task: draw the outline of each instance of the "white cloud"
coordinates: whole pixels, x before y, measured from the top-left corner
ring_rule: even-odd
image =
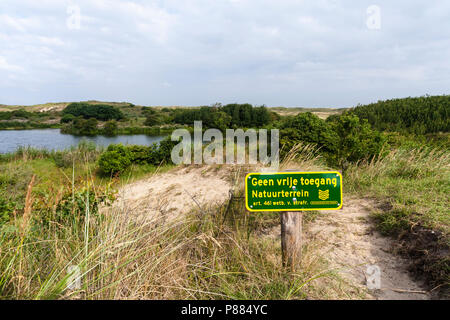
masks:
[[[14,29],[14,30],[22,32],[31,31],[36,28],[40,27],[40,20],[34,17],[26,18],[19,18],[4,14],[0,14],[0,27],[2,26],[6,28]]]
[[[8,71],[17,72],[22,72],[23,70],[23,68],[19,66],[12,64],[8,63],[7,61],[4,57],[0,56],[0,69]]]
[[[395,1],[377,0],[382,12],[382,28],[374,32],[366,27],[366,8],[373,3],[367,0],[356,2],[336,0],[216,0],[76,0],[3,0],[0,18],[0,67],[3,77],[0,81],[1,103],[30,103],[92,99],[127,100],[136,103],[162,105],[201,105],[216,102],[246,102],[273,105],[347,106],[395,96],[445,93],[450,86],[450,6],[446,1],[425,2],[401,0]],[[75,4],[81,8],[81,28],[76,30],[67,29],[67,6]],[[14,95],[23,88],[34,88],[25,95]],[[26,70],[27,77],[20,76]]]
[[[63,46],[64,44],[64,43],[60,38],[56,37],[51,37],[39,36],[38,38],[41,43],[45,45],[56,46]]]

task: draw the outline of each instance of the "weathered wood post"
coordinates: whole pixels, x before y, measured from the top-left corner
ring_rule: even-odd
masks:
[[[289,212],[282,212],[280,217],[281,225],[281,236],[282,258],[282,262],[283,266],[289,268],[294,272],[299,265],[301,260],[302,242],[302,226],[303,214],[300,212]],[[284,172],[298,172],[302,170],[295,170],[289,169]]]
[[[283,266],[290,268],[294,272],[299,266],[301,258],[302,242],[302,224],[303,214],[300,212],[281,212],[281,238],[282,256],[282,260]]]

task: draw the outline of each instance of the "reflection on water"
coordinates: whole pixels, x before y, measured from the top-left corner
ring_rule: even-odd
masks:
[[[67,149],[78,144],[82,140],[91,141],[98,145],[103,146],[120,143],[124,144],[145,145],[149,145],[160,142],[165,137],[163,136],[131,135],[122,135],[111,137],[102,136],[84,137],[69,135],[65,134],[61,134],[59,129],[43,129],[41,130],[0,130],[0,153],[7,153],[16,151],[21,146],[25,147],[30,146],[38,149],[59,150]]]

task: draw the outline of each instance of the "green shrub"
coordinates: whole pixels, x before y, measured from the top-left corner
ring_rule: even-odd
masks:
[[[281,156],[283,157],[295,145],[301,142],[304,142],[316,145],[322,152],[329,153],[333,152],[336,148],[339,138],[328,123],[317,116],[309,112],[301,113],[294,117],[290,117],[282,124],[280,133],[281,137],[280,143],[282,147],[282,151]]]
[[[162,124],[162,121],[159,116],[155,113],[148,112],[147,115],[146,119],[144,123],[145,126],[157,126]]]
[[[66,114],[61,118],[60,123],[69,123],[73,121],[76,117],[72,114]]]
[[[114,120],[120,120],[124,118],[123,114],[118,108],[109,105],[99,104],[94,105],[86,103],[83,103],[71,103],[62,111],[63,115],[70,114],[76,117],[80,116],[86,119],[93,118],[103,121]]]
[[[161,141],[158,150],[157,148],[158,154],[158,164],[162,162],[168,163],[172,163],[171,159],[171,155],[172,149],[180,142],[178,141],[171,141],[171,137],[167,137]]]
[[[102,154],[98,160],[99,168],[102,174],[108,175],[120,173],[127,169],[131,164],[132,155],[128,148],[121,144],[116,145],[110,145],[107,150],[107,151]]]
[[[73,157],[70,153],[61,151],[56,151],[52,156],[52,158],[55,163],[57,167],[62,168],[67,168],[72,167],[73,163]]]
[[[346,169],[349,163],[373,157],[379,155],[383,146],[385,139],[381,133],[375,130],[373,130],[367,120],[361,120],[355,115],[344,114],[327,121],[330,125],[330,127],[338,137],[338,142],[328,157],[328,161],[333,165],[337,165],[344,170]]]
[[[98,123],[97,119],[93,118],[88,119],[84,119],[81,117],[79,117],[74,119],[71,123],[67,124],[61,129],[61,133],[85,136],[92,136],[97,134],[98,132]]]
[[[106,123],[103,129],[104,134],[108,136],[112,136],[117,135],[118,127],[117,123],[115,120],[111,120]]]
[[[159,146],[155,143],[149,146],[131,145],[132,146],[114,145],[110,145],[107,149],[100,157],[98,162],[101,173],[108,175],[121,173],[125,170],[132,164],[136,164],[143,165],[147,164],[157,166],[163,163],[171,163],[171,152],[173,148],[178,142],[174,142],[168,137],[160,142]]]

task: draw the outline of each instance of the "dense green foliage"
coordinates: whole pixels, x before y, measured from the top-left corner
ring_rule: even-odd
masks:
[[[232,124],[230,116],[216,107],[202,107],[198,109],[177,110],[174,117],[174,122],[180,124],[193,125],[195,121],[202,121],[203,127],[210,128],[215,128],[223,130],[231,126]]]
[[[238,127],[242,128],[257,127],[262,127],[270,122],[271,118],[270,113],[265,106],[255,107],[249,104],[227,104],[229,105],[221,106],[203,107],[196,109],[177,110],[174,117],[174,122],[180,124],[193,125],[194,121],[202,121],[204,127],[212,128],[225,129],[229,127]]]
[[[255,107],[249,104],[228,104],[219,109],[231,117],[231,125],[239,127],[261,127],[268,124],[270,121],[270,113],[265,106]]]
[[[381,133],[375,130],[373,130],[367,120],[360,120],[357,116],[344,114],[338,117],[332,118],[327,121],[331,129],[338,136],[338,141],[333,152],[328,157],[330,163],[337,165],[345,170],[349,162],[353,162],[354,163],[362,159],[367,159],[379,155],[385,140]]]
[[[450,132],[450,95],[444,95],[442,96],[430,96],[388,100],[362,106],[360,105],[348,112],[355,115],[362,119],[367,119],[370,124],[376,129],[382,131],[395,131],[408,133],[421,134],[441,132]]]
[[[110,145],[107,150],[107,151],[102,154],[98,160],[99,168],[102,173],[106,175],[111,174],[115,174],[123,171],[131,165],[131,159],[132,155],[130,151],[129,152],[129,147],[120,144],[116,145]]]
[[[8,111],[4,111],[0,112],[0,130],[5,129],[27,129],[44,128],[48,128],[57,127],[57,124],[52,123],[47,121],[52,119],[56,119],[58,113],[52,112],[30,112],[23,109]]]
[[[0,120],[2,120],[6,121],[19,119],[26,120],[30,120],[37,121],[46,118],[55,118],[57,113],[53,112],[30,112],[23,109],[17,109],[19,110],[7,111],[1,111],[0,114]]]
[[[145,126],[158,126],[166,124],[170,124],[174,122],[173,121],[172,111],[167,111],[157,110],[153,108],[149,107],[144,107],[142,111],[142,113],[146,118],[147,119],[143,122]]]
[[[106,122],[106,123],[103,128],[103,133],[108,136],[113,136],[117,134],[118,130],[118,126],[116,121],[114,120],[113,120]]]
[[[315,115],[309,112],[305,113],[301,113],[294,117],[289,117],[282,123],[280,135],[281,137],[280,143],[283,147],[283,151],[287,152],[297,143],[302,142],[314,144],[323,151],[329,153],[334,151],[338,142],[339,137],[337,135],[331,128],[328,122],[321,119]]]
[[[100,157],[98,161],[100,172],[105,175],[111,175],[118,174],[124,171],[132,164],[146,164],[158,166],[162,163],[171,163],[171,151],[177,142],[173,142],[169,137],[160,142],[159,146],[155,143],[149,146],[130,145],[125,146],[121,144],[115,145],[110,145],[104,153]]]
[[[282,147],[282,157],[291,150],[293,146],[301,142],[315,145],[325,157],[330,165],[339,167],[344,170],[350,162],[356,162],[359,160],[369,158],[376,156],[380,153],[384,140],[380,133],[372,129],[366,120],[361,120],[357,117],[353,115],[343,115],[330,118],[326,121],[321,119],[312,113],[301,113],[294,117],[288,117],[282,124],[280,133],[281,137],[280,143]]]
[[[93,118],[87,119],[81,118],[83,117],[80,117],[76,118],[71,122],[67,124],[61,128],[61,133],[71,134],[75,135],[90,136],[98,134],[98,128],[97,130],[98,123],[97,119]]]
[[[19,130],[32,129],[40,129],[53,128],[57,128],[60,126],[57,124],[49,124],[36,122],[32,121],[26,122],[13,121],[10,121],[6,122],[0,122],[0,130],[9,129]]]
[[[33,117],[34,117],[34,113],[25,111],[26,110],[20,109],[19,110],[9,111],[0,112],[0,120],[4,120],[21,119],[29,119]]]
[[[63,115],[70,114],[76,117],[80,116],[86,119],[93,118],[103,121],[114,120],[120,120],[124,118],[124,114],[117,108],[113,106],[102,104],[91,104],[85,103],[79,102],[81,103],[71,103],[62,111]]]
[[[76,117],[72,114],[66,114],[61,118],[60,123],[64,124],[65,123],[69,123],[73,121]]]

